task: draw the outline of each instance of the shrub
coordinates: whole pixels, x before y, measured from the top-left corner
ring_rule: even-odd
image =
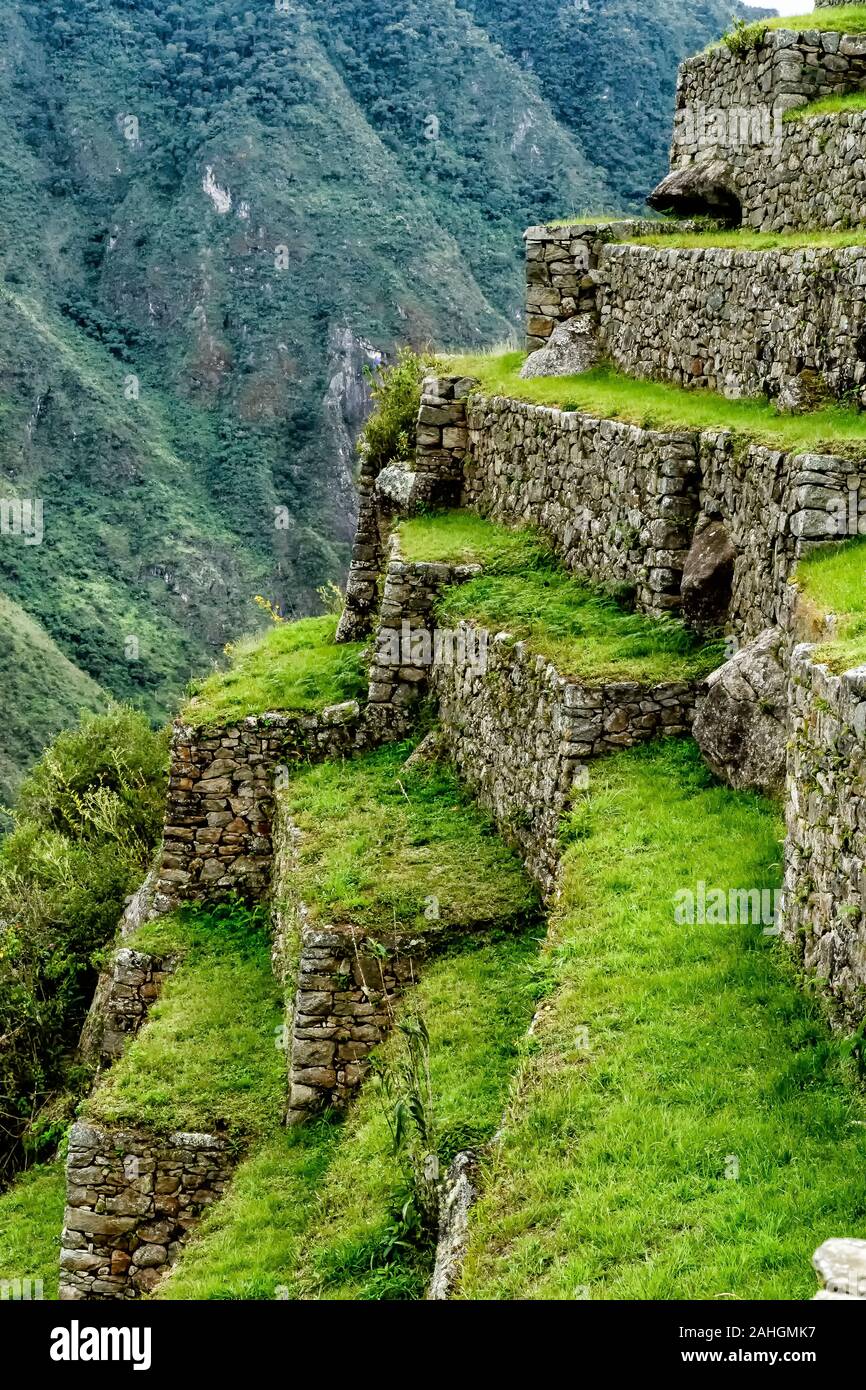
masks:
[[[435,367],[435,360],[430,353],[418,354],[408,346],[399,350],[396,363],[376,373],[369,372],[374,408],[360,436],[358,450],[378,470],[390,462],[408,458],[414,453],[416,424],[419,409],[423,376]]]
[[[39,1118],[59,1090],[78,1084],[74,1048],[94,984],[97,954],[111,940],[128,894],[140,883],[159,841],[167,760],[167,733],[154,733],[143,715],[122,706],[84,719],[77,729],[60,734],[24,781],[12,831],[0,844],[0,1174],[21,1157],[22,1144],[32,1152],[39,1149]]]

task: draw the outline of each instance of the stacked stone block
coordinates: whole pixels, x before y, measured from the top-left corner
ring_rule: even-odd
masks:
[[[307,928],[303,933],[292,1026],[288,1125],[300,1124],[325,1109],[345,1110],[369,1070],[369,1054],[384,1040],[392,1027],[395,1003],[402,989],[416,980],[424,950],[424,939],[387,933],[374,939],[350,924],[319,929]]]
[[[123,947],[116,951],[109,967],[101,974],[82,1035],[80,1050],[84,1057],[106,1067],[122,1055],[128,1042],[141,1028],[154,1001],[158,998],[166,979],[177,967],[173,957],[161,957]]]
[[[495,520],[510,525],[536,525],[551,541],[566,567],[601,587],[621,586],[633,590],[639,609],[656,617],[679,609],[682,574],[698,506],[698,436],[688,433],[665,433],[505,398],[473,395],[468,400],[469,447],[462,503]]]
[[[785,122],[784,113],[824,96],[866,89],[866,40],[863,35],[821,31],[819,15],[809,30],[768,30],[761,45],[737,54],[722,43],[686,61],[680,68],[671,159],[671,172],[649,199],[655,207],[690,213],[700,211],[700,198],[706,198],[706,211],[713,211],[717,201],[713,194],[727,195],[738,204],[744,224],[763,231],[859,225],[866,220],[866,188],[863,174],[864,130],[863,112]]]
[[[386,571],[373,663],[370,671],[369,702],[366,709],[366,722],[371,730],[384,732],[389,730],[396,736],[409,731],[416,717],[419,702],[427,693],[434,658],[437,651],[450,644],[452,636],[437,629],[434,613],[436,601],[444,588],[466,582],[480,572],[480,566],[407,561],[401,556],[395,536],[392,540],[392,556]]]
[[[782,929],[807,971],[817,977],[849,1022],[857,1027],[863,1018],[866,995],[866,668],[836,675],[814,660],[811,647],[799,644],[791,657],[789,693],[789,737]]]
[[[810,248],[791,251],[739,251],[721,248],[669,249],[623,244],[604,246],[598,270],[601,350],[619,369],[636,376],[667,381],[681,386],[713,389],[729,397],[766,396],[790,410],[812,407],[824,397],[841,397],[862,389],[866,378],[866,247]],[[862,172],[866,206],[866,162]]]
[[[139,1298],[151,1292],[168,1270],[204,1211],[223,1194],[235,1163],[227,1142],[214,1135],[181,1132],[162,1137],[152,1134],[77,1123],[70,1130],[67,1166],[67,1200],[62,1237],[60,1299],[98,1301]]]
[[[502,634],[487,634],[485,663],[459,658],[435,664],[432,681],[444,744],[463,781],[494,818],[501,832],[518,850],[545,895],[554,891],[558,861],[560,821],[575,792],[588,787],[589,760],[662,736],[687,735],[693,721],[697,682],[669,682],[650,685],[632,681],[587,682],[563,676],[544,656],[530,654],[525,644]],[[478,647],[468,636],[463,645],[467,651]]]
[[[156,904],[163,911],[178,902],[207,901],[235,894],[259,901],[268,895],[273,848],[271,831],[274,779],[286,768],[301,761],[318,761],[347,754],[367,743],[358,704],[349,702],[309,715],[267,714],[249,717],[231,726],[201,729],[179,723],[175,727],[172,743],[167,811],[162,858],[159,865]]]

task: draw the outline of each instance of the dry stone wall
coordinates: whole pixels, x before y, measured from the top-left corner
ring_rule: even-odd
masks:
[[[866,382],[866,249],[859,247],[786,251],[737,251],[719,248],[669,249],[622,244],[605,246],[597,274],[602,349],[617,367],[631,374],[691,387],[710,388],[730,397],[766,395],[793,409],[814,404],[821,395],[843,396]]]
[[[67,1200],[62,1237],[60,1295],[61,1300],[90,1300],[137,1299],[151,1292],[178,1256],[185,1240],[204,1212],[224,1192],[236,1160],[225,1141],[214,1135],[178,1132],[161,1138],[151,1133],[107,1128],[79,1121],[70,1130],[67,1166]]]
[[[865,466],[834,455],[791,454],[757,445],[747,446],[726,432],[703,431],[700,448],[700,524],[717,517],[725,523],[735,551],[733,583],[728,626],[737,637],[747,640],[782,622],[789,597],[786,586],[799,560],[821,543],[855,534],[865,510],[860,504],[863,476],[858,469]]]
[[[176,960],[171,957],[161,957],[124,947],[116,951],[109,967],[100,976],[82,1036],[80,1050],[82,1056],[105,1067],[121,1056],[128,1042],[139,1030],[145,1021],[151,1006],[158,997],[167,978],[176,969]]]
[[[866,124],[861,111],[784,121],[785,112],[822,97],[866,88],[866,37],[820,31],[820,16],[809,31],[769,30],[761,46],[737,55],[722,44],[685,62],[680,69],[671,158],[671,172],[649,199],[655,207],[691,214],[716,210],[726,197],[747,226],[765,231],[820,227],[834,229],[866,222],[866,186],[863,155]]]
[[[469,446],[462,502],[494,520],[513,525],[535,524],[548,537],[569,569],[604,587],[624,586],[634,590],[641,611],[656,615],[679,609],[683,568],[697,512],[698,466],[696,434],[659,432],[505,398],[474,395],[468,401]]]
[[[377,934],[375,951],[367,934],[350,925],[303,929],[291,1034],[290,1081],[287,1124],[298,1124],[328,1107],[344,1111],[368,1072],[370,1052],[386,1038],[392,1026],[394,1006],[401,990],[416,980],[424,950],[424,940],[392,933]]]
[[[435,663],[431,681],[444,742],[461,778],[496,821],[503,836],[516,847],[544,893],[553,891],[557,867],[560,819],[574,792],[587,785],[587,760],[661,736],[688,734],[693,720],[696,684],[674,681],[651,686],[627,681],[590,684],[562,676],[545,657],[532,654],[506,634],[487,634],[485,663],[457,659]],[[473,640],[467,635],[462,646],[472,650]]]
[[[180,723],[175,726],[172,744],[166,822],[154,905],[162,912],[180,902],[209,901],[234,894],[259,901],[268,895],[273,852],[272,833],[274,779],[295,762],[342,756],[370,744],[357,702],[347,702],[310,715],[268,714],[252,716],[229,726],[201,729]]]
[[[782,929],[807,971],[817,977],[848,1019],[857,1026],[862,1021],[866,999],[866,668],[836,675],[814,660],[811,647],[799,644],[791,657],[789,692],[789,743],[786,797],[786,836]]]

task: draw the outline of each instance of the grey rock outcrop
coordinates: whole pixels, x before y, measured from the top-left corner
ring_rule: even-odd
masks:
[[[852,1238],[833,1238],[823,1243],[815,1253],[812,1263],[824,1287],[815,1297],[819,1299],[866,1299],[866,1241]]]
[[[524,379],[547,376],[563,376],[579,374],[596,365],[600,356],[599,337],[597,317],[593,314],[586,313],[577,315],[555,327],[544,347],[538,349],[528,356],[519,374]]]
[[[739,651],[706,680],[703,695],[699,700],[693,732],[704,758],[717,776],[735,789],[750,789],[772,794],[780,790],[784,781],[786,745],[786,679],[781,656],[783,637],[779,629],[769,629]]]
[[[695,534],[683,569],[682,590],[682,612],[684,620],[691,626],[704,630],[724,627],[730,604],[736,555],[727,529],[721,521],[712,521]]]
[[[469,1213],[477,1198],[477,1156],[474,1151],[468,1150],[457,1154],[444,1180],[441,1198],[438,1240],[434,1268],[427,1294],[427,1300],[440,1301],[450,1298],[459,1279],[465,1255]]]

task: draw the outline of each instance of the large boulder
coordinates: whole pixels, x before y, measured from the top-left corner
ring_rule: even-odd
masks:
[[[741,205],[736,193],[733,170],[728,162],[710,153],[705,159],[669,173],[650,194],[647,201],[653,209],[666,213],[672,213],[681,218],[705,215],[739,226],[741,219]]]
[[[711,521],[696,532],[684,565],[681,590],[683,620],[689,625],[700,630],[720,629],[724,626],[730,602],[736,554],[725,526],[721,521]]]
[[[545,346],[528,355],[520,373],[521,378],[576,375],[588,370],[597,364],[600,354],[598,338],[598,324],[593,314],[579,314],[556,326]]]
[[[734,788],[753,790],[772,795],[780,791],[784,783],[786,752],[786,677],[781,654],[783,639],[781,631],[775,628],[765,631],[709,676],[699,696],[693,734],[708,765],[719,778]]]

